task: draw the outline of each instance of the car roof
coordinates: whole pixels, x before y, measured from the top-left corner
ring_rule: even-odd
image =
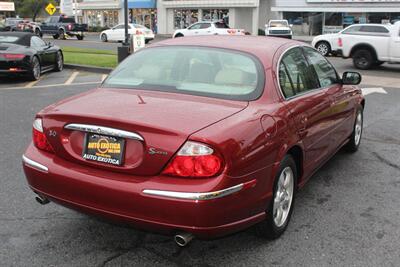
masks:
[[[206,36],[186,37],[169,39],[155,43],[150,47],[171,46],[191,46],[215,48],[234,50],[254,55],[261,60],[266,68],[272,66],[272,60],[277,50],[281,47],[289,44],[307,46],[307,44],[302,42],[275,37],[257,36],[238,36],[220,35]]]
[[[0,36],[12,36],[17,37],[20,39],[15,43],[17,44],[25,46],[30,46],[30,40],[32,36],[36,36],[35,34],[27,32],[0,32]]]

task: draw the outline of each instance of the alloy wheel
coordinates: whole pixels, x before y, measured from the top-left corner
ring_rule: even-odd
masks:
[[[362,131],[362,123],[363,125],[362,118],[362,113],[360,112],[358,112],[356,120],[355,127],[354,141],[357,146],[359,145],[361,139]]]
[[[324,43],[322,43],[318,45],[317,50],[324,56],[328,54],[329,50],[328,46]]]
[[[33,61],[32,68],[33,76],[36,80],[40,78],[41,70],[40,64],[39,60],[35,57],[34,56]]]
[[[291,167],[286,167],[280,174],[276,189],[273,206],[273,216],[274,222],[277,227],[282,227],[286,222],[288,218],[290,211],[293,199],[294,185],[294,176],[293,171]]]

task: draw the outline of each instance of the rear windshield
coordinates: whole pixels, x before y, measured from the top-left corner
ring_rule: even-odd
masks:
[[[72,17],[61,17],[60,22],[63,23],[75,23],[75,19]]]
[[[0,43],[17,43],[17,42],[20,38],[16,36],[0,36]]]
[[[215,25],[216,28],[222,28],[229,29],[229,27],[226,23],[222,22],[216,22]]]
[[[261,64],[257,59],[247,54],[229,50],[221,49],[193,47],[171,46],[169,47],[162,47],[145,49],[129,57],[114,70],[103,84],[103,87],[124,88],[159,91],[197,95],[234,100],[253,100],[259,97],[262,91],[264,80]]]

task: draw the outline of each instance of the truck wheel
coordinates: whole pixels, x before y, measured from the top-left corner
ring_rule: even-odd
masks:
[[[84,36],[82,35],[78,35],[76,36],[78,40],[83,40],[84,38]]]
[[[63,29],[60,29],[59,32],[59,36],[61,40],[65,40],[66,39],[65,32]]]
[[[330,55],[328,54],[332,51],[331,50],[329,43],[328,43],[324,41],[320,42],[318,42],[315,47],[321,55],[325,56]]]
[[[57,34],[53,35],[54,40],[55,39],[58,39],[60,37],[58,36],[60,35]]]
[[[36,35],[40,37],[43,37],[43,35],[39,29],[36,29],[35,32]]]
[[[364,70],[370,69],[373,65],[374,61],[375,62],[373,54],[369,50],[365,49],[361,49],[354,52],[352,58],[353,56],[353,63],[354,67]]]

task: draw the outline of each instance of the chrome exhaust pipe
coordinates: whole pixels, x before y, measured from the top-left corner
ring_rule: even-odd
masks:
[[[45,205],[51,202],[46,198],[38,194],[35,198],[35,199],[38,203],[42,205]]]
[[[177,245],[181,247],[184,247],[188,245],[194,237],[192,234],[188,233],[180,233],[174,236],[174,240]]]

